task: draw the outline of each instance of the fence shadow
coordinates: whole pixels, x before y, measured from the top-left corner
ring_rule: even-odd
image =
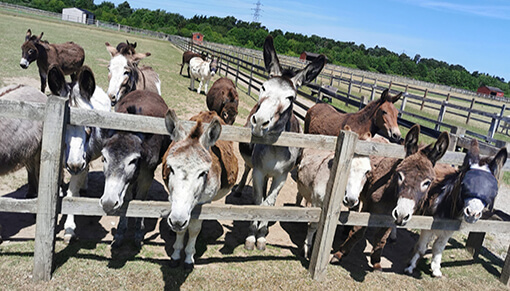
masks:
[[[18,213],[0,212],[0,223],[2,227],[0,227],[0,236],[5,240],[10,239],[21,232],[26,228],[36,224],[36,215],[31,213]],[[24,200],[28,192],[28,184],[26,184],[16,190],[15,191],[2,196],[3,197]]]

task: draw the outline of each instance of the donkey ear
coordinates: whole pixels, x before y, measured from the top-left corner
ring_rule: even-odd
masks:
[[[149,52],[145,53],[138,53],[134,54],[132,58],[132,62],[137,63],[141,60],[145,58],[146,57],[150,56],[152,54]]]
[[[420,125],[418,124],[413,125],[405,137],[404,147],[405,146],[406,153],[406,157],[411,155],[417,152],[418,150],[418,146],[420,130]]]
[[[109,53],[110,53],[111,57],[112,57],[116,56],[119,52],[118,53],[117,49],[112,46],[107,42],[105,42],[106,48]]]
[[[498,177],[498,176],[506,161],[508,156],[506,147],[502,147],[493,159],[489,164],[489,167],[494,176]]]
[[[200,141],[203,146],[207,149],[214,145],[219,138],[222,130],[220,122],[218,118],[214,117],[205,131],[200,138]]]
[[[165,122],[166,128],[170,135],[173,141],[177,141],[181,140],[185,137],[185,133],[175,112],[173,109],[168,109],[168,110],[165,117]]]
[[[397,102],[403,94],[403,92],[400,92],[400,93],[388,99],[392,100],[390,101],[393,103]]]
[[[470,147],[465,157],[464,161],[463,166],[469,166],[474,164],[478,164],[480,161],[480,153],[478,141],[476,139],[472,139],[471,142]]]
[[[53,95],[62,96],[60,97],[65,97],[66,93],[65,89],[66,85],[65,78],[63,73],[59,66],[57,65],[51,64],[48,73],[48,85]]]
[[[94,75],[91,69],[87,66],[83,66],[80,70],[78,77],[78,82],[81,96],[89,102],[94,92],[96,87]]]
[[[25,37],[25,41],[28,41],[32,35],[31,29],[28,29]]]
[[[40,41],[42,39],[44,32],[40,32],[42,33],[38,36],[40,37],[37,37],[36,41]]]
[[[269,73],[269,77],[280,76],[282,75],[282,69],[275,50],[274,47],[273,41],[273,37],[270,35],[268,35],[265,41],[263,50],[264,60],[266,71],[270,72]]]
[[[295,88],[297,88],[301,86],[310,82],[317,77],[324,67],[326,62],[326,57],[322,54],[314,60],[303,69],[297,72],[297,74],[291,79],[294,84]]]
[[[432,163],[434,165],[446,152],[448,148],[449,144],[449,134],[446,132],[442,132],[438,138],[432,149],[427,155],[429,159]]]

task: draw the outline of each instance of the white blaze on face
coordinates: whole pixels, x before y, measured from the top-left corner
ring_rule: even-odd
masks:
[[[109,84],[107,94],[110,98],[114,96],[117,102],[120,96],[118,96],[121,86],[128,77],[125,73],[128,66],[128,61],[123,55],[119,54],[110,60],[109,69]]]
[[[481,200],[480,199],[472,198],[474,199],[469,199],[466,204],[463,211],[466,222],[473,223],[479,220],[485,207]]]
[[[344,205],[351,208],[356,206],[359,202],[359,196],[362,189],[365,183],[366,179],[366,175],[371,169],[370,158],[366,156],[355,156],[351,163],[351,169],[347,183],[346,191],[344,199]]]
[[[392,215],[395,220],[395,223],[402,226],[406,224],[411,218],[414,212],[415,205],[415,201],[411,199],[407,198],[399,197],[398,202],[397,200],[397,205],[392,212]]]
[[[76,173],[84,169],[86,165],[86,149],[87,135],[84,127],[80,126],[76,126],[68,125],[66,132],[66,155],[67,153],[66,161],[66,165],[69,170]]]
[[[20,66],[25,69],[28,68],[29,64],[30,64],[28,60],[24,58],[21,58],[20,62]]]

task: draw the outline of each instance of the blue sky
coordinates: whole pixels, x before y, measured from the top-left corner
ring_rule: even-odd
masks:
[[[510,81],[510,0],[439,0],[435,1],[419,0],[385,0],[331,1],[319,0],[273,1],[259,0],[262,4],[259,22],[270,30],[278,29],[309,35],[313,34],[341,41],[351,41],[357,44],[363,43],[367,48],[379,45],[397,53],[405,53],[412,58],[415,54],[464,66],[470,72],[477,71],[505,78],[506,82]],[[180,14],[189,19],[195,15],[217,16],[221,17],[232,16],[243,21],[252,21],[256,0],[242,0],[225,1],[203,0],[171,1],[150,1],[128,0],[132,8],[162,9],[168,12]],[[109,0],[117,5],[125,0]],[[103,2],[95,0],[96,5]]]

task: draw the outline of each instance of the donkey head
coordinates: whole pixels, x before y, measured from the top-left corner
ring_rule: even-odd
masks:
[[[297,94],[298,87],[311,81],[319,74],[324,66],[326,61],[325,57],[321,55],[303,69],[296,72],[292,72],[292,77],[284,75],[274,48],[272,36],[268,36],[265,41],[264,48],[264,57],[265,67],[269,74],[269,79],[262,84],[260,91],[259,99],[255,112],[250,119],[252,131],[252,135],[259,137],[264,137],[270,132],[280,133],[284,130],[285,125],[292,115],[292,106]]]
[[[402,226],[406,224],[411,218],[415,210],[419,208],[424,201],[435,177],[434,165],[444,154],[447,150],[449,143],[449,137],[447,132],[441,133],[436,142],[418,150],[418,142],[420,127],[417,123],[409,131],[405,139],[406,158],[397,166],[392,182],[396,187],[398,197],[397,206],[393,209],[392,214],[396,224]]]
[[[43,35],[42,31],[39,37],[32,35],[32,33],[30,29],[28,29],[26,34],[25,41],[22,45],[21,47],[22,51],[22,56],[20,61],[20,65],[22,69],[27,69],[31,63],[37,59],[39,55],[38,49],[36,45],[41,39]]]
[[[168,189],[171,208],[167,221],[173,231],[182,231],[186,229],[191,218],[191,212],[196,205],[210,201],[220,187],[221,182],[218,176],[219,171],[212,169],[213,165],[212,158],[209,149],[215,144],[219,137],[221,132],[221,125],[219,120],[216,116],[204,132],[202,128],[202,122],[199,120],[188,135],[186,134],[173,110],[169,110],[165,119],[167,129],[173,141],[171,145],[168,149],[163,159],[163,177]]]
[[[100,199],[100,204],[105,212],[109,214],[115,213],[122,206],[126,196],[132,193],[128,193],[129,186],[133,184],[138,177],[140,169],[140,162],[143,152],[143,141],[145,137],[143,134],[138,134],[127,132],[112,132],[111,138],[106,139],[102,150],[103,162],[103,166],[105,178],[105,185],[103,194]]]
[[[111,59],[108,68],[109,72],[108,76],[109,82],[107,93],[110,98],[113,106],[121,97],[130,92],[136,90],[136,83],[138,80],[138,66],[139,61],[146,57],[152,55],[149,53],[136,53],[132,54],[128,53],[122,53],[130,50],[126,48],[120,52],[107,42],[105,43],[107,50],[111,55]],[[130,43],[127,47],[131,46]]]
[[[496,178],[507,159],[507,152],[506,147],[501,148],[494,158],[485,158],[481,159],[479,155],[479,151],[478,140],[472,139],[471,147],[466,156],[462,168],[464,173],[461,185],[461,198],[464,205],[463,210],[463,215],[466,222],[473,223],[479,220],[485,207],[491,206],[493,203],[498,191],[498,182]]]
[[[353,208],[359,204],[359,197],[363,187],[367,179],[367,175],[372,169],[370,160],[370,156],[364,156],[355,154],[352,160],[349,175],[347,182],[346,189],[343,201],[344,205],[349,208]],[[362,140],[370,141],[371,135],[369,132],[358,137]],[[346,125],[343,130],[351,131],[350,126]]]
[[[79,71],[75,82],[71,83],[66,83],[63,72],[58,65],[51,65],[48,74],[48,84],[52,94],[69,98],[69,106],[86,109],[92,109],[91,99],[96,89],[94,76],[91,70],[88,66],[83,66]],[[65,163],[66,167],[71,174],[78,174],[86,168],[90,160],[88,153],[89,142],[93,129],[89,127],[71,125],[67,127],[65,138],[66,144],[66,152]]]
[[[211,73],[211,77],[214,76],[217,71],[218,67],[218,59],[213,56],[211,62],[209,64],[209,68]]]
[[[393,104],[402,96],[402,92],[394,96],[391,96],[388,89],[387,89],[382,92],[381,97],[378,101],[378,108],[375,114],[375,124],[378,129],[378,133],[387,138],[393,142],[399,142],[401,137],[401,133],[399,129],[397,121],[398,115],[398,111]]]

